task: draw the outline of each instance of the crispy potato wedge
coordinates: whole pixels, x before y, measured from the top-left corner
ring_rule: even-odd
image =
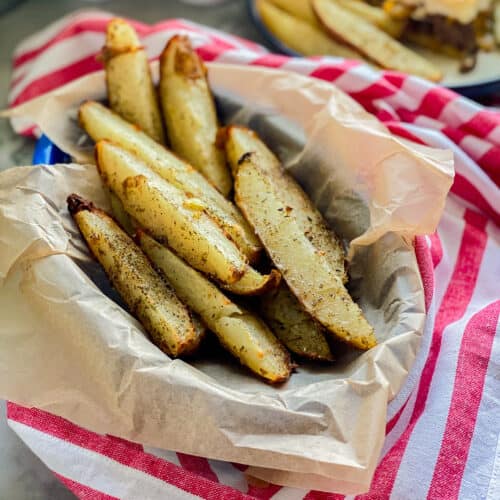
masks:
[[[344,267],[336,264],[342,259],[332,262],[331,256],[319,249],[314,240],[305,233],[301,222],[304,216],[294,206],[301,206],[307,198],[303,195],[300,200],[296,198],[297,187],[293,192],[283,188],[295,182],[275,165],[263,162],[256,153],[247,153],[240,161],[235,180],[236,201],[260,238],[273,262],[282,274],[289,287],[308,313],[309,313],[340,340],[360,349],[368,349],[376,345],[376,339],[372,328],[367,321],[358,305],[353,301],[343,284],[344,274]],[[269,175],[270,170],[274,170],[273,175]],[[329,235],[325,235],[324,240],[328,240]],[[320,232],[321,228],[316,228],[316,232]],[[313,210],[312,203],[309,210]]]
[[[171,38],[160,57],[160,98],[167,129],[168,137],[173,150],[197,169],[226,197],[232,189],[232,179],[222,151],[215,146],[218,124],[214,101],[206,75],[206,69],[202,61],[193,49],[187,36],[178,35]]]
[[[333,357],[329,346],[326,340],[324,328],[317,323],[312,318],[302,307],[296,298],[284,283],[278,289],[261,297],[260,310],[264,318],[275,334],[291,352],[309,359],[325,361],[332,361]]]
[[[68,198],[68,208],[80,230],[92,253],[101,264],[113,285],[120,294],[133,314],[137,317],[156,345],[169,355],[178,356],[190,350],[199,343],[199,336],[196,331],[192,320],[186,308],[180,301],[172,290],[153,269],[147,258],[128,235],[104,212],[94,207],[92,203],[86,201],[73,193]]]
[[[399,38],[403,31],[406,24],[406,20],[396,19],[390,15],[387,11],[382,8],[367,4],[362,1],[344,0],[336,0],[338,4],[350,11],[354,14],[368,22],[378,27],[392,37]]]
[[[385,68],[413,74],[435,81],[441,80],[443,75],[440,69],[433,64],[403,45],[375,26],[346,9],[334,0],[312,0],[313,9],[322,25],[332,37],[351,47],[369,60]]]
[[[207,213],[217,222],[248,258],[250,263],[257,262],[263,248],[247,222],[237,208],[228,200],[197,171],[192,167],[119,116],[97,102],[89,101],[80,106],[79,116],[81,125],[94,141],[108,140],[136,155],[140,159],[159,175],[182,190],[189,195],[204,201]]]
[[[307,196],[297,183],[290,176],[281,174],[281,164],[279,160],[258,136],[255,132],[245,127],[233,125],[226,128],[224,132],[226,154],[232,169],[236,174],[240,162],[250,153],[256,154],[261,168],[266,168],[266,173],[281,190],[290,194],[288,201],[288,208],[293,211],[298,228],[309,240],[314,246],[328,258],[332,265],[342,277],[342,281],[346,283],[348,279],[345,267],[345,254],[341,243],[337,236],[327,227],[321,214],[312,204]]]
[[[135,233],[136,225],[135,221],[127,214],[123,205],[119,197],[110,190],[109,190],[109,195],[111,207],[111,212],[115,221],[131,236]]]
[[[271,383],[283,382],[289,378],[291,371],[291,366],[289,354],[264,323],[258,318],[234,303],[219,290],[216,286],[187,264],[170,250],[160,244],[139,229],[137,236],[140,246],[157,268],[166,278],[186,304],[201,317],[205,323],[217,336],[223,346],[253,372]]]
[[[340,44],[333,40],[319,28],[302,19],[293,16],[277,7],[269,0],[256,0],[256,6],[260,15],[262,20],[269,30],[289,48],[305,56],[322,55],[328,55],[342,57],[349,59],[361,59],[360,54],[352,50],[344,44]]]
[[[494,6],[493,18],[494,24],[494,32],[495,38],[497,45],[500,45],[500,2],[497,1]]]
[[[128,121],[138,126],[147,134],[157,141],[163,143],[164,139],[163,125],[157,95],[152,80],[147,55],[140,43],[134,28],[123,19],[115,18],[108,23],[106,35],[106,41],[103,50],[108,98],[111,108]]]
[[[201,344],[208,334],[208,330],[205,325],[197,314],[192,312],[189,308],[187,308],[191,316],[192,321],[194,326],[195,334],[195,339],[193,343],[183,352],[183,356],[190,356],[196,354],[200,349]]]
[[[245,295],[249,296],[260,295],[275,289],[279,286],[281,279],[281,275],[278,271],[274,269],[268,274],[264,275],[249,266],[248,266],[242,278],[235,283],[227,285],[221,285],[227,290],[238,295]]]
[[[128,152],[106,141],[99,141],[96,146],[96,158],[99,171],[104,182],[120,199],[127,213],[133,217],[146,229],[156,237],[166,241],[184,258],[194,267],[208,274],[223,283],[234,283],[242,277],[247,267],[247,260],[232,241],[227,238],[224,232],[204,210],[204,204],[195,198],[188,197],[185,192],[170,184],[150,169],[137,158]]]

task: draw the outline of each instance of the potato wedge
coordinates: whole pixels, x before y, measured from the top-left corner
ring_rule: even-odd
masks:
[[[111,111],[97,102],[89,101],[80,106],[79,118],[82,126],[94,141],[108,140],[136,155],[161,177],[180,188],[189,195],[204,201],[207,213],[218,223],[248,258],[250,263],[256,262],[262,250],[261,244],[244,218],[237,208],[228,200],[197,171],[175,155]]]
[[[327,227],[321,214],[311,203],[307,196],[296,182],[289,175],[281,175],[281,164],[279,160],[258,136],[255,132],[245,127],[233,125],[225,129],[224,136],[226,155],[233,171],[237,172],[241,160],[249,153],[256,153],[261,169],[266,167],[266,173],[281,190],[289,193],[288,206],[294,213],[298,227],[314,246],[328,258],[332,265],[342,277],[342,281],[346,283],[348,279],[345,267],[345,254],[341,243],[337,236]]]
[[[140,43],[134,28],[123,19],[115,18],[108,23],[106,35],[106,41],[103,50],[108,98],[111,108],[130,122],[138,126],[147,134],[160,143],[164,143],[163,125],[156,91],[153,84],[146,52]]]
[[[400,43],[375,26],[344,8],[334,0],[312,0],[313,9],[322,25],[332,37],[351,47],[369,60],[385,68],[413,74],[435,81],[441,80],[443,75],[440,69],[433,64]]]
[[[350,11],[354,14],[368,22],[378,27],[392,37],[399,38],[403,31],[406,24],[406,20],[396,19],[390,15],[387,11],[382,8],[367,4],[362,1],[344,0],[336,0],[338,4]]]
[[[319,250],[314,240],[304,233],[301,221],[304,216],[292,206],[301,206],[306,198],[304,193],[300,200],[295,200],[298,187],[292,192],[282,188],[295,182],[286,174],[270,163],[264,165],[257,153],[247,153],[240,161],[235,180],[236,201],[260,238],[272,260],[294,294],[306,310],[310,314],[339,339],[357,348],[368,349],[376,345],[376,339],[372,328],[367,321],[358,305],[353,301],[343,284],[344,268],[338,265],[323,251]],[[268,174],[270,170],[274,170],[273,176]],[[276,182],[281,178],[284,182]]]
[[[228,239],[221,228],[204,212],[204,204],[195,198],[188,197],[184,192],[163,179],[130,153],[106,141],[99,141],[96,146],[96,157],[98,169],[106,185],[119,197],[127,212],[156,237],[166,241],[184,258],[194,267],[208,274],[223,283],[234,283],[242,277],[247,267],[247,260],[232,241]]]
[[[249,266],[248,266],[242,278],[235,283],[227,285],[221,285],[227,290],[235,294],[250,296],[261,295],[275,289],[279,286],[281,279],[281,275],[278,271],[274,269],[268,274],[264,275]]]
[[[117,223],[125,230],[128,235],[132,236],[135,232],[136,226],[135,222],[126,212],[122,202],[119,197],[110,190],[108,190],[111,207],[112,216]]]
[[[289,378],[291,371],[291,366],[289,354],[264,323],[258,318],[234,303],[227,297],[212,283],[177,256],[170,250],[160,244],[139,229],[137,236],[140,246],[157,268],[166,278],[186,304],[201,317],[205,323],[217,336],[222,345],[244,365],[259,376],[272,383],[283,382]]]
[[[270,0],[270,2],[280,9],[286,12],[294,17],[307,22],[311,24],[319,27],[319,24],[309,1],[310,0]]]
[[[206,75],[206,69],[202,61],[193,49],[187,36],[178,35],[171,38],[160,57],[160,98],[167,129],[167,134],[173,150],[198,170],[226,197],[232,189],[232,180],[229,170],[226,165],[224,154],[215,144],[218,127],[218,122],[213,98]]]
[[[205,325],[197,314],[192,312],[189,308],[187,308],[191,316],[192,321],[194,326],[195,334],[195,341],[183,352],[183,356],[192,356],[198,352],[202,343],[208,334],[208,330]]]
[[[94,207],[91,203],[72,193],[68,198],[68,208],[90,249],[93,254],[103,267],[110,280],[122,297],[133,314],[137,317],[156,345],[169,355],[178,356],[192,349],[199,341],[193,322],[186,308],[180,301],[172,290],[153,269],[147,258],[128,235],[104,212]]]
[[[289,48],[305,56],[322,55],[327,55],[347,58],[348,59],[361,59],[360,54],[343,44],[341,44],[332,39],[320,29],[306,21],[293,16],[277,7],[269,0],[256,0],[256,7],[264,23],[271,32]]]
[[[333,357],[329,346],[326,340],[324,328],[317,323],[312,318],[302,307],[296,298],[284,283],[277,290],[262,296],[260,303],[260,310],[264,318],[278,338],[290,351],[302,357],[315,360],[332,361]]]

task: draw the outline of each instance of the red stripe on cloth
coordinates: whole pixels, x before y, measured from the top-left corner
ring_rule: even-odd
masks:
[[[392,430],[395,426],[399,420],[408,402],[408,398],[402,406],[394,416],[386,425],[386,427],[385,434],[388,435]]]
[[[425,142],[417,136],[405,128],[403,124],[397,122],[384,123],[389,128],[390,132],[403,138],[414,142],[418,144],[425,145]]]
[[[277,485],[272,485],[270,484],[266,486],[261,487],[249,484],[247,492],[248,496],[249,494],[253,499],[267,500],[271,499],[273,495],[280,491],[282,487]]]
[[[331,82],[335,80],[347,72],[348,70],[360,65],[361,63],[358,61],[350,60],[346,60],[336,65],[329,64],[321,65],[311,72],[309,76]]]
[[[71,491],[80,499],[85,500],[118,500],[118,497],[111,496],[89,487],[85,485],[72,480],[58,473],[53,474]]]
[[[305,500],[344,500],[345,496],[343,495],[328,493],[316,491],[311,491],[302,499]]]
[[[217,42],[209,43],[203,45],[196,48],[196,51],[201,58],[206,62],[209,62],[217,59],[220,55],[228,50],[227,48]]]
[[[477,162],[491,179],[497,187],[500,187],[500,147],[492,146],[490,150],[485,153],[482,157],[477,160]]]
[[[13,63],[13,67],[16,68],[39,55],[47,49],[59,42],[72,37],[83,32],[93,32],[104,33],[107,24],[110,18],[108,17],[104,17],[100,18],[84,19],[74,21],[65,26],[60,32],[42,45],[27,52],[25,52],[14,58]]]
[[[436,232],[428,236],[431,242],[431,254],[434,268],[436,268],[441,261],[443,256],[443,249],[441,241],[437,232]]]
[[[180,489],[209,500],[250,500],[248,496],[231,487],[216,483],[155,456],[139,451],[134,448],[111,439],[107,436],[97,434],[86,430],[62,418],[35,408],[26,408],[13,403],[8,403],[7,412],[8,418],[83,448],[91,450],[127,466],[151,475]]]
[[[459,144],[463,139],[469,135],[465,132],[452,127],[445,127],[441,129],[441,132],[451,139],[454,143]]]
[[[287,62],[290,58],[287,56],[276,54],[266,54],[259,57],[249,64],[253,65],[268,67],[273,68],[278,68]]]
[[[218,478],[211,468],[207,459],[205,458],[195,456],[177,452],[177,456],[182,467],[187,470],[193,472],[210,480],[214,482],[219,482]]]
[[[373,100],[382,99],[386,97],[391,96],[400,89],[384,79],[378,81],[359,91],[350,93],[350,96],[357,100]]]
[[[494,113],[489,110],[480,110],[468,121],[459,126],[460,129],[467,133],[471,133],[481,138],[484,138],[490,134],[493,129],[500,125],[500,113]]]
[[[474,292],[487,238],[485,231],[487,219],[470,210],[466,210],[464,218],[466,222],[455,267],[448,287],[442,300],[440,308],[436,316],[435,327],[428,357],[423,369],[419,384],[414,410],[409,424],[398,441],[382,460],[375,472],[369,494],[359,496],[356,500],[367,500],[375,498],[389,498],[410,437],[417,422],[424,411],[441,347],[444,329],[450,324],[460,319],[465,312]]]
[[[89,73],[104,69],[101,63],[97,61],[95,55],[90,55],[78,61],[57,70],[35,80],[31,83],[16,97],[14,101],[10,103],[10,106],[14,106],[52,90],[73,80]]]
[[[500,300],[491,304],[473,316],[466,327],[462,338],[455,378],[454,388],[449,412],[438,458],[434,470],[433,477],[427,498],[458,498],[459,492],[483,392],[484,383],[500,313]]]
[[[495,224],[500,225],[500,213],[494,209],[475,186],[465,177],[459,174],[455,174],[454,182],[451,188],[451,192],[475,206],[489,216]]]
[[[434,291],[434,267],[431,253],[426,241],[425,237],[417,236],[414,243],[416,257],[422,279],[425,298],[426,311],[429,311]]]
[[[423,115],[437,119],[440,115],[445,106],[455,99],[460,98],[456,93],[448,89],[441,87],[434,87],[425,95],[417,109],[412,112],[415,115]]]

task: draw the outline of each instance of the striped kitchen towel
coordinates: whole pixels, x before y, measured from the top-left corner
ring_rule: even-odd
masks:
[[[499,326],[500,302],[500,193],[500,113],[489,110],[446,89],[409,75],[376,71],[358,62],[329,57],[293,58],[269,53],[254,43],[183,20],[169,20],[150,26],[133,21],[152,60],[158,56],[168,38],[180,32],[189,35],[199,54],[208,61],[276,67],[333,82],[383,121],[393,133],[423,144],[452,149],[455,155],[456,177],[436,234],[416,239],[415,247],[426,293],[428,316],[424,339],[414,365],[402,390],[389,405],[385,445],[369,492],[358,499],[500,499],[500,337]],[[55,415],[9,403],[8,424],[78,497],[90,499],[128,498],[209,499],[261,498],[318,500],[344,498],[338,495],[247,482],[243,466],[145,447],[118,438],[91,433]],[[103,44],[105,25],[111,14],[96,10],[77,12],[62,19],[21,43],[14,53],[14,66],[9,99],[11,105],[18,104],[101,67],[94,57]],[[14,118],[15,131],[28,135],[37,133],[32,123]]]

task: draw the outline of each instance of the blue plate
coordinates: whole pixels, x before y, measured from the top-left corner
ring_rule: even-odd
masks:
[[[71,157],[58,148],[46,135],[42,135],[36,143],[32,159],[33,165],[46,164],[68,163],[71,161]]]
[[[448,57],[433,53],[427,52],[423,54],[444,70],[445,78],[440,84],[454,91],[472,99],[476,99],[500,92],[500,51],[497,50],[490,53],[481,53],[478,57],[478,62],[475,69],[469,73],[464,74],[460,74],[458,62]],[[273,35],[264,23],[257,9],[255,0],[247,0],[247,6],[250,17],[261,34],[272,48],[278,52],[295,57],[301,57],[301,55],[284,44],[278,38]]]

